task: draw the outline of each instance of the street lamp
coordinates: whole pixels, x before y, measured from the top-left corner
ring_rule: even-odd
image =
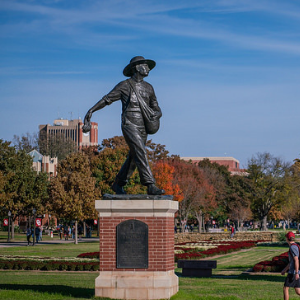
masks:
[[[8,242],[10,242],[10,229],[11,223],[10,225],[11,221],[11,214],[12,216],[11,211],[9,211],[8,214],[9,221],[8,226]]]
[[[35,220],[36,210],[34,207],[32,211],[34,218],[34,224],[33,239],[33,247],[35,244]]]

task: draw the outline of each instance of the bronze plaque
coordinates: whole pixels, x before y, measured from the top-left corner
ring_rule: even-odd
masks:
[[[127,220],[117,225],[117,268],[132,268],[136,269],[141,268],[148,268],[148,225],[138,220]]]

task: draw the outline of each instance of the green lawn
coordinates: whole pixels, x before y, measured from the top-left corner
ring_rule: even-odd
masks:
[[[21,233],[15,232],[13,241],[17,242],[22,241],[27,241],[26,235],[25,233]],[[6,242],[8,238],[8,232],[6,231],[0,231],[0,242]],[[49,240],[53,239],[49,235],[45,234],[43,234],[43,240]],[[54,236],[54,240],[55,239],[59,239],[58,235],[56,233]]]
[[[31,246],[27,247],[21,246],[23,247],[6,247],[0,248],[0,255],[15,255],[30,256],[65,257],[75,257],[81,253],[90,252],[94,252],[99,251],[99,242],[95,241],[95,242],[80,243],[76,246],[74,243],[64,244],[48,244],[44,245],[40,244],[33,247]]]
[[[21,233],[15,232],[14,238],[13,241],[18,242],[23,241],[27,241],[26,235],[25,233]],[[58,236],[57,232],[54,232],[54,237],[52,238],[47,234],[43,234],[43,241],[55,240],[59,240],[59,236]],[[0,231],[0,242],[7,242],[8,236],[8,232],[2,231]],[[92,233],[92,237],[96,237],[97,233],[98,232],[94,231]],[[32,237],[31,240],[32,242]]]
[[[243,300],[277,300],[282,299],[282,290],[284,277],[278,274],[266,274],[251,275],[242,273],[261,260],[265,260],[287,251],[287,247],[257,247],[252,249],[210,259],[216,259],[218,267],[213,272],[213,278],[185,278],[181,276],[181,269],[176,269],[176,273],[179,277],[180,285],[180,291],[170,299],[174,300]],[[23,299],[29,300],[34,299],[40,300],[47,299],[51,300],[54,299],[96,299],[94,296],[94,280],[98,276],[98,272],[69,272],[63,271],[59,272],[35,271],[0,271],[0,299],[18,300]],[[70,244],[48,245],[43,248],[42,244],[36,247],[4,248],[0,249],[0,254],[5,254],[40,255],[46,253],[50,256],[74,256],[83,252],[93,252],[98,250],[98,243],[81,243],[78,245]],[[290,299],[298,299],[295,293],[292,289],[290,292]]]

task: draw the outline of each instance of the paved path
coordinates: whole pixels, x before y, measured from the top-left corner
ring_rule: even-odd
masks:
[[[62,240],[58,239],[52,239],[54,240],[40,241],[39,243],[35,243],[35,246],[51,244],[59,244],[70,243],[74,243],[74,240],[72,239],[67,240],[67,241],[63,239]],[[14,247],[27,246],[27,241],[18,241],[14,242],[9,242],[11,243],[5,242],[0,242],[0,248],[7,247]],[[78,239],[78,241],[79,243],[84,242],[95,242],[99,241],[99,238],[95,237],[91,238],[84,238]]]

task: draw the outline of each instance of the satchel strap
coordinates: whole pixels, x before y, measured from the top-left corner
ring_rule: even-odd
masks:
[[[127,79],[128,82],[131,87],[136,95],[137,98],[140,103],[139,93],[138,95],[135,85],[132,83],[131,79]]]

